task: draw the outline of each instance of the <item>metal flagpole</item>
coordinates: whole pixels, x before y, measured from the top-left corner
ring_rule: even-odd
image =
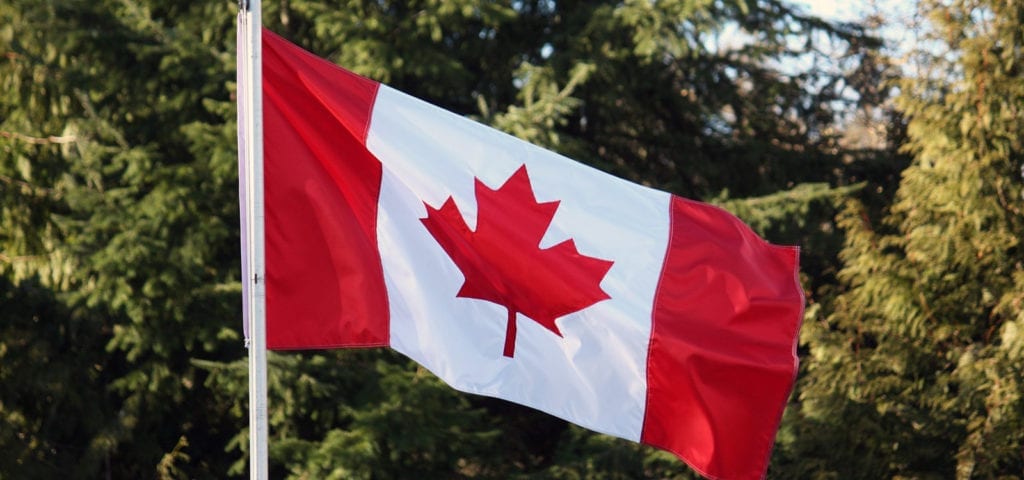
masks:
[[[262,25],[260,0],[239,0],[237,62],[239,82],[238,94],[240,150],[244,157],[241,169],[243,174],[240,184],[244,198],[242,223],[243,233],[243,267],[245,287],[243,291],[248,329],[250,421],[250,478],[256,480],[268,480],[267,358],[265,316],[264,208],[263,201],[263,149],[261,53]]]

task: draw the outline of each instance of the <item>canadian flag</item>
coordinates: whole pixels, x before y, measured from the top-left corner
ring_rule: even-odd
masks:
[[[273,350],[387,346],[409,356],[458,390],[502,398],[538,409],[596,431],[666,449],[711,478],[763,478],[774,438],[797,371],[796,341],[804,301],[797,278],[798,248],[769,245],[733,216],[721,209],[627,182],[436,107],[335,66],[263,30],[264,191],[267,346]]]

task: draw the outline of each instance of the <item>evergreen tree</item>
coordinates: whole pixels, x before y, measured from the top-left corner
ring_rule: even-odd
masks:
[[[802,338],[811,355],[801,384],[800,407],[790,417],[794,475],[851,478],[1011,478],[1024,472],[1024,305],[1024,250],[1024,210],[1021,170],[1024,159],[1020,134],[1024,129],[1024,83],[1020,66],[1024,56],[1024,6],[1011,2],[973,1],[922,1],[918,9],[930,19],[923,67],[901,82],[897,107],[908,120],[905,150],[914,160],[904,173],[893,205],[880,221],[856,201],[848,205],[841,219],[847,234],[840,277],[846,290],[808,317]]]
[[[166,453],[163,472],[208,478],[231,462],[218,456],[198,457],[183,471],[172,460],[188,458],[185,448],[220,452],[238,424],[218,414],[215,392],[201,388],[205,372],[189,364],[194,355],[226,357],[225,345],[241,342],[229,319],[237,318],[237,210],[234,189],[234,128],[224,128],[223,117],[233,113],[226,85],[231,76],[233,33],[229,20],[211,24],[205,19],[223,17],[224,5],[156,2],[77,1],[63,2],[15,1],[0,5],[3,97],[0,101],[0,131],[4,132],[0,174],[5,179],[2,245],[6,321],[0,324],[5,385],[0,413],[14,422],[11,437],[3,437],[4,464],[13,475],[84,478],[106,475],[123,478],[152,476]]]

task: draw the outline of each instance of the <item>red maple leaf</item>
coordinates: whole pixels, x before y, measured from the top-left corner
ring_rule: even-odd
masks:
[[[521,313],[557,335],[563,336],[554,321],[565,315],[581,310],[609,297],[599,286],[613,262],[580,254],[571,238],[544,250],[538,247],[559,205],[559,201],[538,203],[534,195],[526,168],[524,164],[498,189],[491,189],[476,178],[475,189],[478,207],[476,231],[469,229],[452,197],[448,198],[440,208],[436,209],[427,204],[428,216],[421,220],[427,229],[463,273],[465,280],[456,296],[488,301],[507,307],[508,315],[504,355],[511,358],[514,354],[516,333],[516,314]]]

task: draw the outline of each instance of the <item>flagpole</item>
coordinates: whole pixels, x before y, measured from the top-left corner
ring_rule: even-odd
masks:
[[[240,183],[244,197],[243,240],[246,244],[243,250],[246,288],[244,288],[248,326],[250,425],[250,478],[254,480],[268,480],[267,358],[265,316],[264,206],[263,201],[263,150],[261,50],[262,31],[261,0],[239,0],[238,43],[239,92],[240,130],[244,135],[240,142],[244,155],[243,177]]]

